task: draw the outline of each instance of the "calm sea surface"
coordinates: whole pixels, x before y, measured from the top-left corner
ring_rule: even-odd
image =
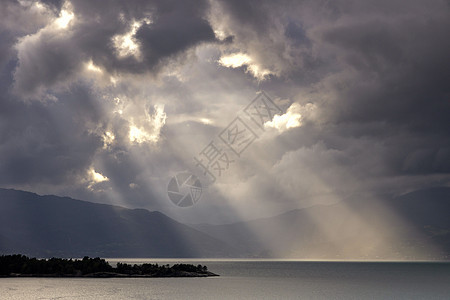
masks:
[[[450,299],[450,263],[370,262],[325,262],[291,261],[221,260],[193,260],[113,259],[107,259],[113,266],[117,261],[129,263],[148,263],[171,264],[180,262],[207,265],[210,271],[221,275],[220,277],[200,278],[109,278],[105,279],[79,278],[0,278],[0,299]]]

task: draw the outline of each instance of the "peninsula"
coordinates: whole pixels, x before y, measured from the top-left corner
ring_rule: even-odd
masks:
[[[24,255],[18,254],[13,255],[4,255],[0,256],[0,277],[87,277],[98,278],[121,277],[199,277],[218,276],[218,275],[208,271],[206,266],[187,264],[162,265],[145,263],[140,265],[135,264],[133,265],[119,262],[116,267],[111,266],[105,259],[97,258],[90,258],[86,256],[82,259],[72,259],[56,258],[44,259],[30,258]]]

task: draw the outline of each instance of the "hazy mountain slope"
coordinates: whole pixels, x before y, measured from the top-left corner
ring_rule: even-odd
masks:
[[[394,198],[378,199],[374,201],[356,199],[326,206],[318,206],[290,211],[274,217],[224,225],[195,225],[200,232],[177,222],[158,212],[98,204],[54,196],[40,196],[28,192],[0,189],[0,253],[22,253],[34,256],[65,256],[78,257],[86,255],[108,257],[269,257],[373,259],[377,258],[400,259],[449,259],[450,247],[450,188],[437,188],[418,191]]]
[[[270,218],[223,225],[198,225],[194,227],[233,246],[246,256],[261,257],[269,256],[307,258],[345,258],[362,259],[366,258],[409,259],[450,259],[450,188],[436,188],[411,193],[395,198],[376,199],[375,201],[357,199],[326,206],[322,205],[292,211]]]
[[[93,203],[54,196],[41,196],[28,192],[0,189],[0,253],[20,253],[36,256],[54,256],[77,257],[85,255],[107,257],[208,257],[237,256],[235,252],[223,242],[175,221],[159,212],[151,212],[141,209],[128,209],[120,207]]]

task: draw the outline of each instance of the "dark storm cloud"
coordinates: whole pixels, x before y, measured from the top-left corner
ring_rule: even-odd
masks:
[[[85,113],[87,110],[82,103],[92,100],[86,91],[82,89],[74,89],[71,93],[65,94],[68,104],[52,103],[47,106],[43,106],[37,103],[26,104],[14,98],[4,94],[0,96],[0,137],[1,141],[0,148],[0,181],[2,185],[11,185],[60,184],[74,183],[84,176],[86,169],[90,166],[92,158],[97,148],[102,145],[101,139],[97,136],[91,134],[85,130],[84,123],[96,117]]]
[[[362,80],[349,82],[347,86],[338,91],[344,100],[336,102],[332,110],[338,110],[338,118],[343,121],[348,120],[371,122],[388,120],[389,122],[409,125],[415,130],[427,129],[448,131],[446,112],[450,109],[448,98],[450,90],[447,79],[450,78],[450,61],[447,54],[450,49],[450,41],[445,38],[450,27],[450,22],[448,18],[430,16],[422,20],[411,17],[401,21],[391,21],[395,24],[378,21],[359,21],[352,24],[331,29],[324,34],[324,41],[337,46],[338,57],[355,71]]]
[[[9,63],[9,69],[3,72],[1,108],[1,140],[0,155],[5,158],[0,165],[1,172],[0,181],[2,185],[35,188],[46,184],[59,186],[64,190],[76,190],[79,196],[96,200],[94,196],[78,187],[88,184],[86,171],[92,167],[109,177],[109,183],[115,187],[115,193],[140,206],[156,201],[149,188],[131,189],[130,185],[139,184],[143,187],[147,186],[146,178],[136,178],[148,168],[154,172],[175,160],[169,153],[129,153],[129,122],[118,116],[113,116],[104,103],[99,103],[96,94],[82,82],[72,82],[85,67],[84,63],[91,59],[93,63],[114,76],[121,73],[138,74],[146,72],[156,73],[169,59],[179,55],[202,42],[215,42],[214,33],[205,18],[208,6],[206,1],[119,1],[105,9],[103,1],[70,1],[74,16],[74,24],[63,30],[43,24],[26,30],[22,24],[15,24],[11,18],[7,19],[8,23],[1,35],[2,63]],[[141,26],[134,37],[141,48],[143,59],[138,61],[134,56],[118,57],[112,41],[113,36],[127,33],[134,22],[143,18],[151,18],[152,24]],[[102,130],[107,130],[107,126],[115,134],[117,146],[107,150],[103,150]],[[4,19],[13,13],[20,16],[28,14],[30,9],[12,1],[8,7],[9,12]],[[57,18],[60,14],[63,2],[45,1]],[[43,105],[34,103],[24,104],[22,96],[47,102]],[[139,162],[136,155],[156,157],[156,161]],[[106,188],[105,184],[100,183],[95,187]],[[108,195],[99,200],[108,201]],[[14,85],[14,94],[9,93]],[[17,50],[18,58],[13,57]]]
[[[270,13],[271,7],[267,7],[267,1],[263,1],[249,0],[245,1],[233,0],[227,0],[225,1],[219,1],[228,12],[235,22],[239,23],[242,28],[246,28],[250,27],[254,31],[259,33],[267,31],[271,24],[271,17]]]
[[[136,36],[143,46],[142,50],[145,54],[145,62],[150,66],[157,66],[164,57],[169,57],[201,42],[212,41],[215,39],[214,33],[211,27],[207,21],[201,18],[182,18],[186,14],[186,10],[177,10],[158,17],[156,24],[143,25],[138,31]]]
[[[0,71],[3,71],[3,69],[5,65],[11,58],[13,51],[11,50],[11,46],[13,45],[15,41],[15,36],[7,32],[0,32],[0,39],[2,43],[0,47]]]
[[[35,37],[25,39],[19,47],[20,64],[16,72],[16,80],[17,90],[27,95],[33,94],[41,89],[54,87],[57,82],[69,81],[75,73],[79,72],[84,62],[91,59],[95,65],[105,69],[111,74],[157,72],[169,58],[173,58],[201,42],[212,42],[216,40],[210,24],[205,20],[208,6],[206,1],[118,1],[104,9],[104,1],[92,1],[76,0],[70,2],[73,8],[74,17],[73,26],[61,32],[56,29],[48,28],[37,33]],[[131,30],[133,23],[145,19],[151,20],[151,24],[141,23],[139,29],[132,37],[141,48],[143,59],[139,59],[131,55],[118,57],[117,50],[112,40],[115,36],[125,34]]]
[[[450,161],[448,154],[450,143],[450,128],[448,118],[450,111],[450,87],[447,82],[450,77],[450,60],[448,56],[450,49],[450,42],[446,37],[450,24],[449,11],[448,6],[441,7],[437,0],[435,11],[422,14],[420,10],[390,17],[379,16],[366,20],[359,18],[326,30],[323,34],[323,42],[334,46],[337,58],[345,68],[344,73],[333,82],[331,89],[334,94],[334,101],[326,103],[324,107],[329,121],[339,124],[352,124],[349,129],[366,124],[379,124],[373,133],[369,130],[362,133],[367,136],[373,136],[375,142],[383,142],[389,149],[385,154],[387,163],[400,174],[434,173],[439,172],[449,173],[448,163],[444,161]],[[384,131],[384,136],[377,136],[375,131]]]
[[[310,102],[316,105],[315,117],[298,128],[285,132],[274,140],[260,141],[259,149],[252,149],[250,156],[276,165],[271,168],[263,168],[249,182],[250,190],[259,191],[263,185],[265,193],[247,192],[244,197],[262,199],[264,194],[277,193],[278,201],[289,196],[281,193],[295,187],[291,199],[301,199],[326,194],[341,199],[353,191],[371,193],[389,192],[400,193],[413,189],[450,183],[450,128],[449,124],[450,108],[450,58],[450,41],[446,36],[450,27],[450,7],[447,1],[431,1],[426,4],[420,1],[378,1],[375,6],[371,1],[302,1],[282,2],[285,6],[265,1],[221,1],[222,8],[230,14],[228,27],[235,30],[237,44],[265,67],[271,68],[273,62],[280,68],[280,77],[261,82],[260,86],[275,95],[290,98],[303,105]],[[285,39],[281,40],[266,38],[283,35]],[[267,184],[279,178],[278,186]]]
[[[85,122],[98,122],[100,118],[92,96],[86,87],[74,86],[70,91],[53,97],[61,97],[65,100],[61,102],[49,102],[47,106],[40,103],[25,103],[18,95],[13,93],[14,75],[20,76],[22,80],[16,88],[36,89],[40,83],[51,84],[64,79],[58,71],[60,68],[67,69],[76,65],[67,57],[78,56],[74,49],[66,44],[54,44],[50,36],[47,43],[40,41],[32,41],[33,49],[25,49],[21,57],[17,57],[17,52],[14,46],[24,35],[33,34],[48,22],[51,15],[47,13],[42,13],[35,7],[22,7],[18,2],[9,1],[2,4],[0,11],[1,20],[0,39],[0,71],[0,181],[2,186],[14,186],[19,185],[31,187],[37,184],[67,184],[67,182],[77,182],[84,174],[96,150],[102,143],[99,137],[91,134],[86,130]],[[23,70],[15,71],[20,63],[28,65],[29,69]]]
[[[0,70],[9,60],[14,59],[15,54],[14,45],[19,37],[31,33],[33,33],[47,22],[49,16],[46,14],[41,14],[37,11],[29,10],[24,10],[18,2],[13,0],[6,0],[2,2],[0,9]]]
[[[73,41],[62,36],[57,36],[52,32],[43,32],[38,38],[22,43],[19,52],[19,65],[15,72],[15,89],[19,94],[32,97],[39,92],[38,97],[42,96],[41,92],[56,85],[56,84],[67,81],[83,68],[82,62],[84,55],[73,45]]]
[[[101,196],[103,201],[115,194],[136,206],[172,205],[164,197],[167,176],[191,163],[193,156],[232,120],[240,107],[244,107],[260,87],[272,95],[303,106],[310,102],[314,107],[313,113],[305,112],[301,126],[284,131],[269,130],[248,150],[232,175],[242,184],[237,189],[234,181],[218,183],[225,193],[213,192],[215,197],[206,207],[222,208],[229,202],[250,199],[235,206],[264,208],[263,203],[299,202],[304,197],[319,198],[325,195],[344,196],[357,189],[366,191],[383,190],[398,186],[397,192],[428,185],[449,184],[450,163],[450,99],[450,41],[447,37],[450,26],[450,10],[448,1],[309,1],[116,1],[106,3],[102,1],[72,0],[69,8],[61,1],[42,1],[48,9],[44,11],[12,1],[3,2],[0,11],[0,156],[0,186],[24,185],[38,187],[44,183],[67,187],[73,185],[73,196],[94,200]],[[152,122],[155,104],[164,105],[168,121],[157,144],[146,142],[141,144],[130,141],[130,126],[143,127]],[[258,66],[272,73],[260,82],[242,66],[234,69],[218,65],[219,57],[231,53],[245,53]],[[140,55],[119,55],[113,40],[130,32],[135,21],[139,23],[133,38],[140,49]],[[59,29],[53,22],[65,8],[72,10],[75,18],[66,29]],[[88,187],[86,171],[91,167],[110,179]],[[85,64],[91,60],[101,71],[88,73]],[[113,133],[115,141],[105,147],[104,132]],[[219,31],[223,31],[222,43],[214,35]],[[117,77],[117,83],[110,84],[110,77]],[[42,101],[28,103],[25,97]]]
[[[44,185],[53,186],[94,200],[98,199],[85,189],[90,184],[87,172],[90,168],[108,176],[108,183],[96,183],[96,190],[106,189],[113,184],[116,194],[128,199],[136,205],[148,204],[149,199],[155,199],[142,174],[149,170],[148,177],[176,160],[166,151],[144,151],[148,144],[144,146],[130,145],[129,134],[130,121],[111,111],[114,107],[97,93],[95,83],[80,80],[80,74],[85,74],[85,63],[92,59],[93,63],[111,75],[128,74],[157,73],[164,64],[203,42],[215,42],[214,32],[206,19],[208,5],[206,1],[117,1],[106,9],[103,1],[71,1],[68,7],[64,6],[64,1],[42,1],[51,11],[45,11],[46,19],[39,15],[39,8],[32,3],[28,7],[12,1],[0,11],[2,16],[1,49],[1,62],[4,67],[1,74],[0,129],[1,136],[0,153],[2,158],[0,165],[0,185],[41,190]],[[143,60],[139,60],[132,56],[119,58],[111,38],[128,33],[134,22],[145,18],[151,19],[151,24],[142,23],[134,38],[141,48]],[[74,21],[65,29],[61,29],[52,23],[65,9],[74,12]],[[105,150],[102,134],[109,129],[115,136],[115,145]],[[35,16],[27,26],[19,22],[27,16]],[[131,87],[124,87],[123,92],[133,96],[142,92],[130,91]],[[23,102],[26,97],[40,102]],[[99,196],[107,202],[107,195]],[[17,15],[16,24],[11,15]],[[141,112],[141,103],[135,102]],[[36,16],[30,12],[37,10]],[[120,86],[115,90],[120,94]],[[193,105],[186,105],[191,110]]]
[[[60,11],[61,8],[64,2],[64,0],[40,0],[40,2],[48,6],[52,9],[57,10],[55,11]]]

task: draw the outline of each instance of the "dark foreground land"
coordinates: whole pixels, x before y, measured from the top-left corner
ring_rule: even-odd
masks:
[[[174,266],[153,264],[132,265],[118,262],[116,267],[112,267],[105,259],[84,257],[83,259],[69,259],[57,258],[45,259],[29,258],[26,256],[18,254],[14,255],[4,255],[0,256],[0,277],[94,277],[98,278],[117,277],[197,277],[218,276],[218,275],[208,271],[206,266],[186,264],[174,264]]]

